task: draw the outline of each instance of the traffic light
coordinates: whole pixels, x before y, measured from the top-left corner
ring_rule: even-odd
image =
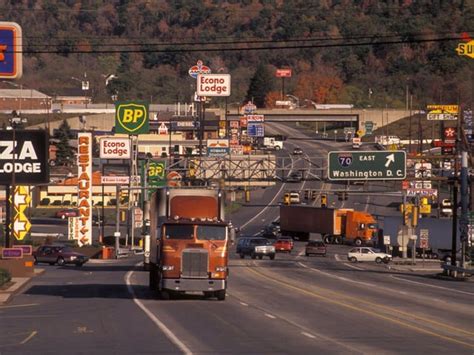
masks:
[[[412,227],[416,227],[418,223],[419,213],[419,207],[417,206],[416,205],[413,209],[411,217],[411,223]]]
[[[321,207],[327,207],[327,195],[325,194],[321,194]]]
[[[317,198],[317,192],[316,190],[312,190],[311,193],[311,198],[314,202]]]
[[[283,202],[284,202],[285,205],[290,205],[290,195],[289,193],[285,193]]]

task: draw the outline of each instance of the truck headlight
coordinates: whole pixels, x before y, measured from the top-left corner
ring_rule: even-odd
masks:
[[[78,256],[70,256],[70,260],[75,260],[77,257]]]
[[[217,266],[216,268],[216,272],[225,272],[227,268],[223,266]]]
[[[174,266],[172,265],[163,265],[162,268],[163,271],[170,271],[174,270]]]

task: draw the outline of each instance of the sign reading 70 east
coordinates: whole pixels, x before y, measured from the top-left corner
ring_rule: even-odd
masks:
[[[403,151],[360,151],[356,152],[350,151],[335,151],[328,153],[328,176],[329,180],[401,180],[406,178],[406,153]]]

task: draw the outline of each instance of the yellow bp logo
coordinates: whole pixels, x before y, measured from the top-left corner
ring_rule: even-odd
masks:
[[[123,133],[131,135],[145,134],[149,132],[149,126],[148,103],[142,102],[132,102],[129,101],[125,102],[116,102],[115,107],[115,133]]]

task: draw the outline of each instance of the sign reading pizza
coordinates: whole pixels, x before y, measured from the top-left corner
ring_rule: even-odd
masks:
[[[48,135],[45,131],[21,130],[15,130],[15,137],[12,130],[6,131],[0,131],[0,185],[10,185],[15,174],[15,184],[30,185],[45,183],[49,183],[49,167],[48,163],[49,153]]]
[[[79,224],[78,228],[79,232],[77,237],[79,246],[88,245],[92,244],[92,134],[82,132],[78,134],[78,152],[77,156],[78,174],[78,198]]]

